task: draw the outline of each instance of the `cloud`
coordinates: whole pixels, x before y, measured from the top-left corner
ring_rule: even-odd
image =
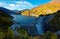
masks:
[[[16,2],[16,6],[20,7],[18,8],[26,9],[30,9],[36,6],[30,3],[31,2],[23,1],[18,1],[20,2]]]
[[[17,1],[14,3],[10,3],[8,4],[4,2],[0,2],[0,7],[4,7],[9,9],[12,10],[16,10],[14,9],[18,10],[29,9],[33,8],[34,7],[36,6],[31,3],[26,1]]]
[[[26,1],[19,1],[21,2],[16,2],[21,5],[23,4],[28,6],[32,6],[34,5]]]
[[[14,4],[9,4],[9,6],[14,7],[16,5]]]

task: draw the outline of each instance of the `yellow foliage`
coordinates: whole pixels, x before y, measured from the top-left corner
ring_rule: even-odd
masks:
[[[32,9],[29,11],[28,10],[24,12],[22,12],[22,15],[29,16],[30,13],[30,16],[34,16],[37,17],[42,14],[43,15],[49,14],[53,14],[53,12],[57,12],[55,11],[60,10],[60,3],[49,3],[42,5]]]

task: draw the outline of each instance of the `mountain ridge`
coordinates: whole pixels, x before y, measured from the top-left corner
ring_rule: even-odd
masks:
[[[38,16],[42,14],[43,15],[49,14],[52,14],[57,11],[60,10],[60,3],[50,2],[49,3],[41,5],[37,7],[30,10],[29,10],[22,12],[22,15],[27,16],[31,16],[40,17]]]

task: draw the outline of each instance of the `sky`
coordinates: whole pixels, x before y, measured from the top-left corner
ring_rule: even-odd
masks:
[[[42,4],[45,4],[51,1],[52,0],[0,0],[0,7],[4,7],[11,10],[22,10],[27,9],[31,9],[38,6]]]

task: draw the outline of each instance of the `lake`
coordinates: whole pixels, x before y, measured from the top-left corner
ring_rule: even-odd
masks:
[[[21,24],[22,26],[32,26],[32,24],[36,26],[37,31],[39,32],[39,34],[41,34],[44,33],[44,31],[42,27],[42,24],[41,23],[43,19],[42,19],[42,17],[39,18],[38,20],[36,20],[37,18],[36,17],[22,16],[22,15],[12,15],[14,17],[13,20],[15,20],[16,22],[20,23],[20,25],[18,25],[16,23],[11,26],[12,27],[14,28],[18,26],[18,29]],[[33,24],[34,22],[38,22],[36,24]],[[36,21],[35,20],[36,20]],[[17,26],[16,25],[17,25]]]

